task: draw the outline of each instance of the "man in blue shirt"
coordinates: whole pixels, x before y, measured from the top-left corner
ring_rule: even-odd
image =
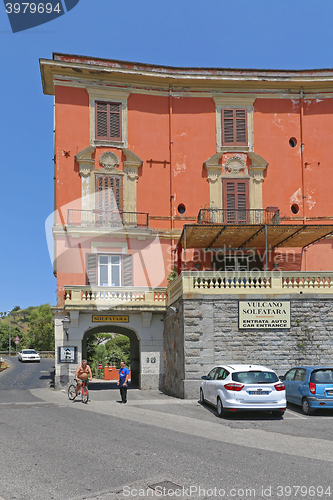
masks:
[[[119,385],[121,398],[122,398],[122,404],[128,403],[127,402],[127,386],[129,374],[129,370],[126,366],[125,362],[121,360],[121,367],[119,371],[119,380],[116,385]]]

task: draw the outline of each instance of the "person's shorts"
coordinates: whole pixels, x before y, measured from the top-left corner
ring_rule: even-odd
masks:
[[[78,383],[80,383],[84,382],[86,384],[84,385],[88,387],[89,381],[90,381],[89,378],[85,379],[80,379],[80,377]]]

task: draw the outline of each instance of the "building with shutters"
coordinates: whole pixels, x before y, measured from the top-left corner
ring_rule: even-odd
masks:
[[[219,358],[212,347],[206,352],[201,339],[197,345],[184,330],[185,301],[198,296],[202,302],[213,291],[223,298],[227,292],[243,296],[255,293],[257,297],[286,295],[283,286],[320,288],[329,293],[332,264],[333,199],[331,195],[332,153],[330,133],[333,123],[333,71],[234,70],[201,68],[176,68],[54,53],[53,58],[40,60],[44,94],[54,96],[54,124],[55,210],[51,220],[54,242],[54,271],[57,281],[57,305],[54,309],[56,341],[56,384],[66,383],[76,365],[86,354],[86,340],[94,332],[122,333],[131,339],[131,365],[133,382],[143,389],[165,388],[186,398],[191,391],[171,389],[173,374],[185,388],[187,379],[197,384],[201,373]],[[196,358],[197,369],[187,373],[186,364]],[[168,277],[175,268],[178,275],[167,290]],[[73,353],[69,363],[61,357],[66,347]],[[171,336],[175,320],[180,338]],[[274,290],[275,278],[279,272],[280,286]]]

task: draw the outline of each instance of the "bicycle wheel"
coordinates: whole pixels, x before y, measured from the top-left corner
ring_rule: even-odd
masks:
[[[69,400],[73,400],[74,398],[75,393],[76,389],[76,386],[74,384],[70,384],[68,388],[68,396]]]
[[[85,386],[81,388],[82,397],[82,401],[86,404],[88,403],[89,397],[89,392],[86,386]]]

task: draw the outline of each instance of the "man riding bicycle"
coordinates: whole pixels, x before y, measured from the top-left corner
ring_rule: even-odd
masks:
[[[89,365],[88,365],[86,360],[82,360],[82,361],[81,365],[79,365],[75,373],[75,378],[77,382],[77,385],[73,399],[75,399],[83,383],[79,381],[83,381],[87,383],[88,377],[91,382],[92,378],[92,373]]]

